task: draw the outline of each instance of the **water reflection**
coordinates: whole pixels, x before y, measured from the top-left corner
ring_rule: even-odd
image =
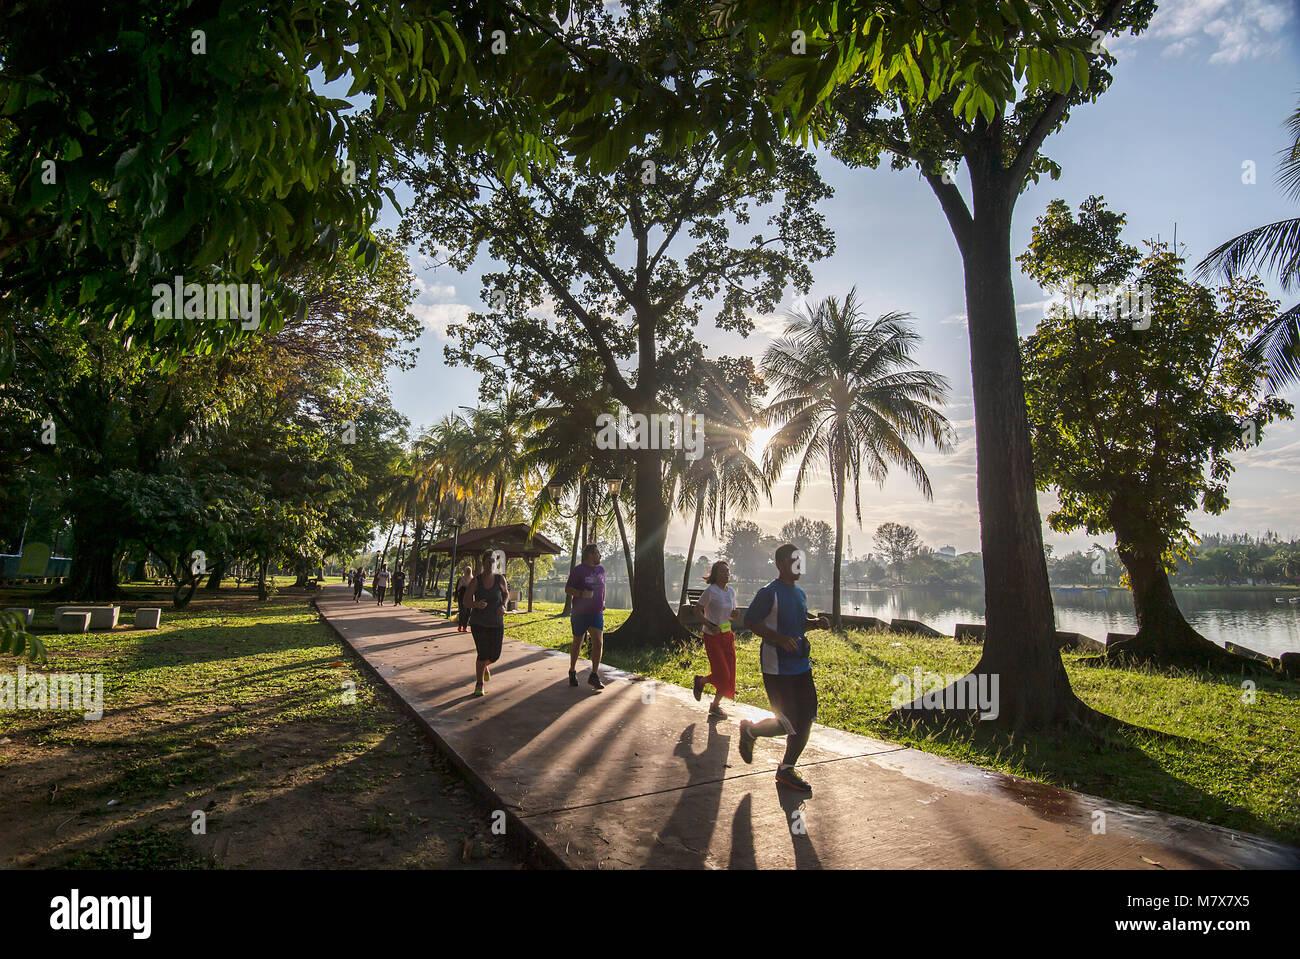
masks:
[[[1300,604],[1275,603],[1275,596],[1296,596],[1270,590],[1179,590],[1175,591],[1180,606],[1189,623],[1209,639],[1221,643],[1231,641],[1274,657],[1288,651],[1300,651]],[[984,601],[982,592],[923,588],[872,589],[846,588],[843,593],[843,613],[857,615],[920,620],[950,635],[958,622],[984,622]],[[1058,629],[1077,632],[1103,641],[1108,632],[1133,633],[1137,627],[1130,594],[1125,589],[1081,590],[1057,589],[1053,593]],[[606,601],[610,608],[627,608],[630,604],[630,591],[626,584],[608,583]],[[819,589],[813,584],[803,584],[811,608],[824,609],[830,605],[830,589]],[[537,599],[554,602],[563,600],[563,587],[557,584],[537,584]],[[746,602],[763,583],[735,583],[742,604]],[[678,595],[674,590],[669,596],[675,605]]]

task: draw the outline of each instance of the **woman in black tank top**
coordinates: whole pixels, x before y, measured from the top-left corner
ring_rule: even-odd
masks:
[[[504,576],[494,571],[494,552],[486,549],[481,556],[479,573],[465,590],[470,610],[469,623],[476,649],[476,682],[474,696],[483,696],[483,683],[491,678],[489,665],[500,658],[503,640],[505,607],[510,589]]]

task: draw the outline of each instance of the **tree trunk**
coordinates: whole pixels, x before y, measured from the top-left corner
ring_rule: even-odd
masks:
[[[692,531],[683,578],[679,607],[685,607],[687,603],[690,577],[698,531],[701,522],[704,499],[704,494],[702,490],[697,494],[695,514]]]
[[[409,518],[409,513],[404,513],[401,533],[398,544],[395,560],[394,569],[400,568],[402,564],[404,555],[403,550]]]
[[[267,581],[267,573],[269,565],[269,556],[260,556],[258,559],[257,582],[258,597],[260,601],[265,601],[269,599],[269,593]]]
[[[970,675],[998,683],[996,724],[1007,729],[1040,729],[1090,721],[1097,716],[1074,696],[1056,643],[1054,614],[1044,555],[1025,402],[1013,288],[1010,243],[1011,215],[1017,191],[1007,186],[1001,166],[1000,145],[987,146],[971,165],[973,217],[963,254],[976,429],[977,483],[982,553],[985,576],[986,632],[982,656]],[[959,714],[968,719],[975,709],[927,709],[919,698],[895,713],[910,719],[944,719]]]
[[[225,557],[221,556],[217,560],[204,587],[205,592],[213,592],[218,591],[227,569],[227,561]]]
[[[835,493],[836,505],[835,548],[832,597],[832,624],[835,630],[842,630],[841,609],[841,576],[843,545],[845,478],[845,464],[841,461],[837,468],[837,483]]]
[[[295,564],[295,581],[293,585],[296,588],[304,588],[308,585],[308,581],[312,570],[312,564],[308,557],[299,555]]]
[[[577,563],[578,551],[580,547],[581,529],[581,525],[580,514],[574,514],[575,529],[569,569],[570,578]],[[563,614],[567,615],[571,614],[572,606],[572,597],[566,593],[564,601]]]
[[[197,589],[201,578],[195,574],[181,579],[176,579],[172,599],[173,609],[183,609],[188,605]]]
[[[501,483],[499,477],[494,483],[491,509],[487,525],[490,529],[494,524],[498,509],[498,501],[501,496]]]
[[[608,635],[610,640],[630,645],[666,645],[675,640],[686,640],[691,634],[676,618],[666,596],[664,565],[664,547],[669,515],[663,496],[663,483],[661,471],[661,452],[652,448],[632,451],[636,467],[635,482],[635,533],[636,537],[635,576],[632,586],[632,612],[623,625]]]
[[[1112,524],[1116,530],[1119,556],[1127,571],[1139,628],[1136,637],[1107,646],[1106,656],[1120,661],[1131,660],[1162,666],[1239,670],[1250,662],[1243,657],[1236,656],[1196,632],[1186,620],[1178,606],[1167,574],[1157,548],[1139,546],[1123,519],[1112,516]]]
[[[74,543],[71,566],[67,580],[46,595],[47,599],[69,600],[75,602],[101,601],[124,598],[126,594],[119,588],[116,568],[120,541],[113,518],[105,516],[100,504],[93,504],[88,508],[74,512],[72,520]]]

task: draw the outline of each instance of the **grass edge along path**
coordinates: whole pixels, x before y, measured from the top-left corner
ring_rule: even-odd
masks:
[[[894,676],[915,670],[961,675],[977,662],[981,647],[943,639],[851,629],[840,635],[821,630],[810,633],[819,702],[819,723],[1025,778],[1300,846],[1300,752],[1293,747],[1300,737],[1300,683],[1257,678],[1253,692],[1235,678],[1218,674],[1079,665],[1085,654],[1062,654],[1073,688],[1087,704],[1136,728],[1109,744],[1076,736],[1018,737],[989,730],[972,737],[968,732],[917,732],[886,722]],[[664,649],[628,648],[606,643],[604,664],[690,689],[693,674],[709,672],[701,641]],[[558,615],[563,604],[537,602],[532,613],[507,613],[506,630],[512,638],[557,650],[569,649],[569,617]],[[737,637],[737,699],[744,704],[770,709],[761,681],[756,637]],[[419,599],[406,602],[440,616],[446,611],[446,600]],[[612,631],[630,614],[627,610],[606,609],[605,628]]]

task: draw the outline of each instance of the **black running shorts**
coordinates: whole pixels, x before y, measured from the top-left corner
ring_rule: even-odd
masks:
[[[470,628],[479,660],[494,662],[500,658],[503,641],[504,627],[480,626],[471,624]]]
[[[817,715],[818,703],[812,670],[803,673],[791,675],[763,674],[763,683],[773,711],[789,735],[810,729]]]

